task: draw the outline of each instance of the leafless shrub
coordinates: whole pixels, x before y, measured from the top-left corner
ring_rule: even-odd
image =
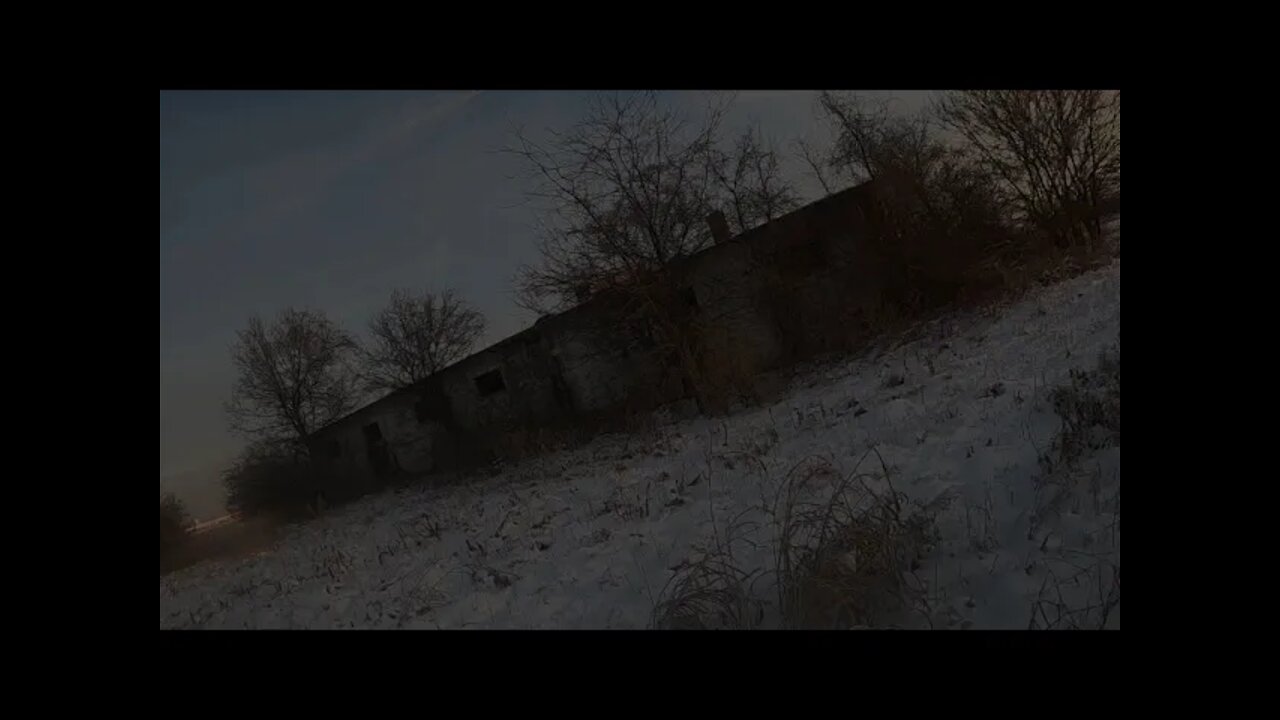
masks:
[[[1119,96],[1095,91],[981,91],[951,93],[927,110],[908,115],[891,113],[889,104],[854,94],[823,92],[818,101],[818,113],[832,131],[832,143],[824,154],[812,145],[801,145],[798,151],[826,184],[837,178],[849,184],[872,180],[876,196],[873,239],[884,268],[882,274],[888,306],[912,318],[930,309],[994,299],[1048,277],[1072,274],[1107,260],[1106,248],[1095,242],[1082,243],[1069,238],[1100,238],[1105,215],[1118,209],[1119,173]],[[883,317],[856,319],[875,332],[895,329],[892,312]]]
[[[966,146],[996,177],[1000,196],[1019,220],[1053,236],[1061,244],[1097,243],[1103,236],[1102,213],[1118,206],[1121,166],[1120,143],[1120,92],[1100,90],[981,90],[948,92],[934,108],[943,125],[963,137]]]
[[[929,506],[910,503],[888,483],[888,469],[881,460],[882,474],[853,472],[843,477],[826,460],[812,459],[795,465],[777,490],[772,507],[763,507],[772,516],[772,573],[760,567],[749,571],[741,550],[758,548],[749,538],[756,525],[745,519],[751,510],[743,511],[721,535],[715,532],[709,544],[699,548],[693,559],[678,564],[653,611],[653,627],[673,629],[758,628],[769,618],[768,604],[756,594],[756,584],[772,575],[777,598],[776,615],[780,628],[823,629],[881,626],[890,623],[895,614],[919,610],[929,615],[926,585],[912,575],[937,540],[935,517],[946,501]],[[881,479],[889,486],[884,490],[872,486]]]
[[[808,144],[800,150],[817,174],[829,171],[832,177],[854,185],[870,181],[874,199],[869,215],[872,243],[879,265],[885,307],[866,307],[862,317],[841,318],[844,323],[856,327],[855,339],[894,329],[906,317],[914,319],[924,310],[943,307],[960,300],[985,297],[995,292],[1003,278],[998,269],[1008,261],[1003,257],[1020,244],[1007,224],[995,194],[996,182],[987,168],[940,135],[934,117],[927,111],[906,115],[892,113],[888,104],[855,94],[824,92],[819,96],[818,113],[830,129],[833,140],[824,155]]]
[[[777,150],[761,136],[758,128],[749,128],[738,137],[732,148],[724,151],[712,148],[712,171],[720,189],[719,198],[721,203],[728,206],[728,213],[734,228],[740,232],[794,210],[800,203],[794,188],[782,178]]]

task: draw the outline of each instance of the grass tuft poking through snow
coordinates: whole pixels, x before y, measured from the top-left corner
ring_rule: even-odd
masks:
[[[935,515],[948,502],[945,497],[927,508],[895,489],[883,458],[874,447],[863,456],[849,474],[840,479],[826,499],[815,502],[802,499],[811,479],[835,472],[831,467],[819,464],[790,474],[774,507],[776,578],[782,627],[805,629],[841,629],[893,625],[893,617],[923,601],[904,577],[917,569],[936,541]],[[880,473],[860,472],[861,465],[874,453]],[[883,484],[878,492],[872,485]]]
[[[1071,463],[1087,452],[1120,445],[1120,346],[1118,340],[1114,347],[1109,347],[1100,353],[1096,368],[1090,371],[1070,370],[1070,383],[1054,389],[1049,397],[1055,412],[1062,420],[1064,427],[1054,443],[1058,463]]]

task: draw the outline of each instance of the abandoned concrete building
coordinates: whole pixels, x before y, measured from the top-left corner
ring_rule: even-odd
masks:
[[[626,320],[633,302],[604,293],[562,313],[543,317],[529,328],[473,354],[417,384],[392,393],[315,432],[309,440],[312,456],[326,475],[359,486],[371,486],[398,475],[420,475],[460,468],[486,457],[510,434],[524,429],[570,426],[610,412],[649,409],[696,395],[698,378],[681,369],[681,354],[688,356],[691,343]],[[661,273],[676,302],[672,304],[697,332],[697,367],[760,371],[833,346],[864,330],[882,295],[883,257],[868,228],[874,212],[874,187],[869,183],[831,195],[733,238],[719,219],[710,218],[715,244],[669,264]]]

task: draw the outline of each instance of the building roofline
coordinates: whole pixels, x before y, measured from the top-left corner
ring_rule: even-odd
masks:
[[[585,312],[606,302],[609,293],[605,291],[575,305],[558,312],[541,316],[532,325],[472,353],[413,384],[392,391],[326,424],[309,435],[308,441],[317,435],[349,419],[386,401],[418,391],[440,376],[478,357],[519,341],[521,337],[537,332],[541,324]],[[771,226],[775,226],[801,213],[824,204],[834,204],[840,198],[866,191],[873,181],[867,181],[855,186],[834,192],[771,220],[737,234],[722,242],[709,245],[691,254],[672,259],[663,266],[663,271],[679,266],[685,266],[697,259],[704,258],[725,247],[740,245]]]

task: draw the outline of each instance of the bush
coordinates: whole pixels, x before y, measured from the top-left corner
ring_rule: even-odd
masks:
[[[230,510],[250,516],[267,515],[280,520],[293,520],[315,515],[325,496],[325,485],[304,456],[281,444],[260,442],[251,445],[223,475],[228,497],[227,505]]]
[[[1000,194],[1011,215],[1024,225],[1048,234],[1059,246],[1096,246],[1103,237],[1101,215],[1119,194],[1121,177],[1120,92],[1085,88],[1081,90],[977,90],[948,92],[933,108],[940,123],[963,139],[963,147],[994,172]]]
[[[855,95],[824,92],[820,98],[820,115],[833,131],[833,144],[824,157],[806,156],[821,180],[825,167],[847,182],[873,181],[876,198],[874,236],[883,267],[886,299],[893,309],[908,316],[960,302],[981,301],[1021,287],[1067,264],[1077,271],[1102,260],[1108,250],[1100,242],[1103,213],[1119,206],[1119,94],[1093,91],[986,91],[950,93],[932,109],[903,117],[890,112],[888,105]],[[1083,234],[1093,242],[1066,242]]]
[[[160,559],[162,566],[166,559],[172,555],[173,551],[184,543],[187,537],[186,529],[189,521],[189,516],[181,502],[171,493],[165,493],[160,495]]]

